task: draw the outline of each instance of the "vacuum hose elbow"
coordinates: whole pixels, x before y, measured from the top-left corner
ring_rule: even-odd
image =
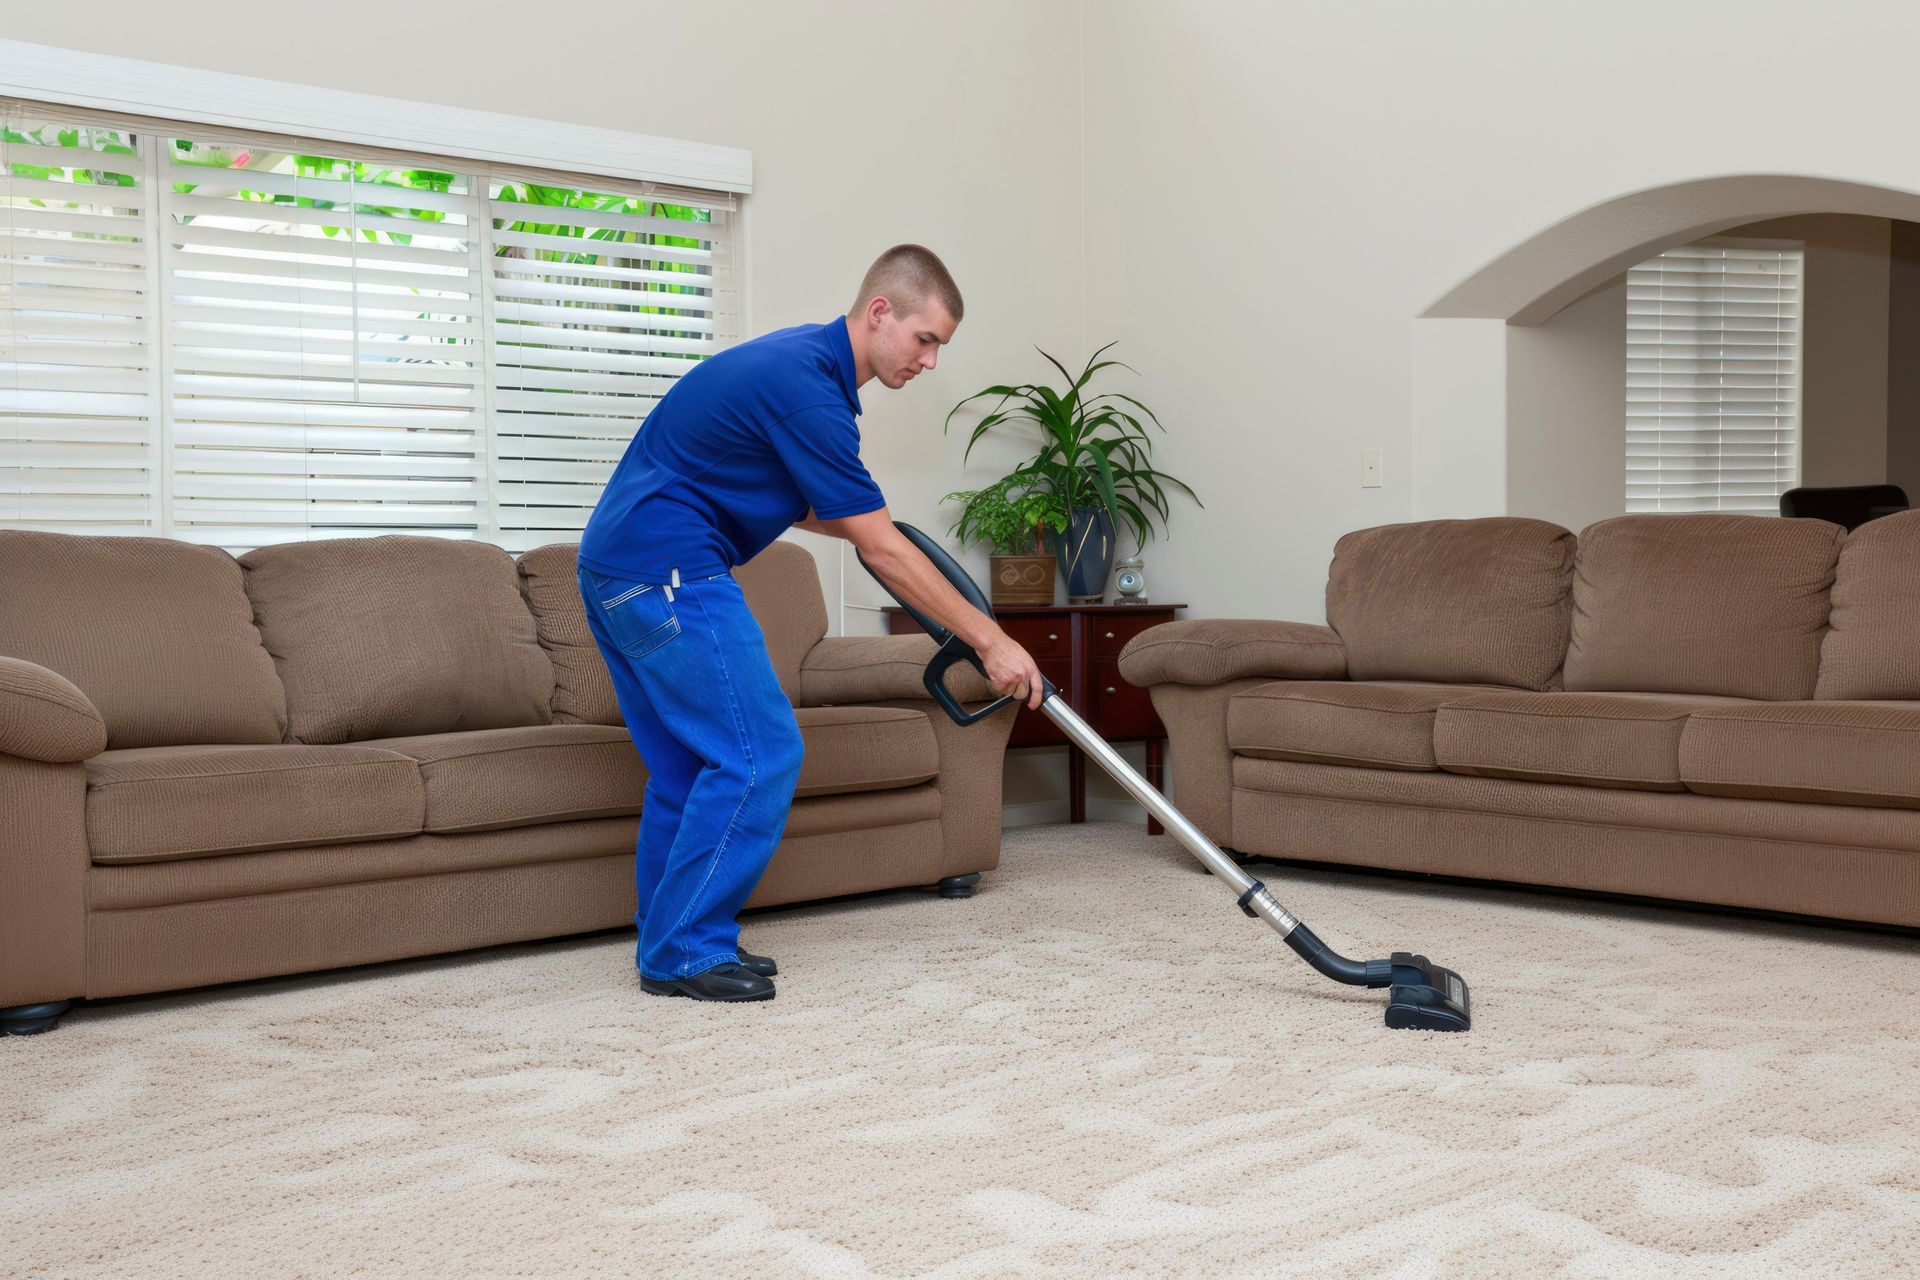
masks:
[[[1385,959],[1360,962],[1348,959],[1331,950],[1304,924],[1297,924],[1284,939],[1305,961],[1322,974],[1338,982],[1372,988],[1391,986],[1391,962]]]

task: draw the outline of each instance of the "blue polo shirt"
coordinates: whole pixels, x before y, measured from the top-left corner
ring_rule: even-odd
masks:
[[[666,582],[676,567],[684,578],[726,573],[764,549],[811,508],[817,518],[831,519],[874,511],[886,505],[884,497],[859,458],[858,398],[852,349],[843,317],[772,332],[712,356],[683,374],[638,429],[589,520],[579,548],[579,562],[603,574],[644,582]]]

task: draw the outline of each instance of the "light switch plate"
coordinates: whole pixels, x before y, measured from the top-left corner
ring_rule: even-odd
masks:
[[[1378,448],[1362,448],[1362,472],[1361,487],[1366,488],[1382,487],[1382,450]]]

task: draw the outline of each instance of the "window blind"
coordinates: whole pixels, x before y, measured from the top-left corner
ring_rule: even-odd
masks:
[[[156,290],[150,199],[139,140],[117,131],[23,115],[0,118],[0,519],[20,528],[138,533],[158,522],[160,447],[154,305]]]
[[[1799,481],[1799,391],[1802,249],[1796,245],[1711,240],[1670,250],[1628,271],[1626,508],[1629,512],[1710,511],[1778,514],[1778,495]]]
[[[279,139],[156,134],[28,119],[16,110],[6,118],[8,154],[0,164],[6,364],[0,367],[0,522],[74,531],[154,532],[239,549],[289,540],[402,532],[488,539],[515,551],[577,537],[607,477],[648,411],[685,370],[738,335],[731,237],[733,199],[617,181],[601,192],[471,167]],[[82,168],[107,144],[125,148],[110,198]],[[63,129],[80,139],[64,148],[44,140]]]
[[[514,551],[578,537],[602,488],[640,422],[680,375],[737,331],[737,303],[726,210],[651,202],[615,194],[494,183],[489,208],[493,450],[496,540]]]
[[[472,237],[471,195],[459,174],[369,166],[343,157],[222,147],[168,137],[160,180],[170,382],[172,536],[246,547],[306,538],[408,532],[472,537],[487,525],[479,281],[483,278]]]

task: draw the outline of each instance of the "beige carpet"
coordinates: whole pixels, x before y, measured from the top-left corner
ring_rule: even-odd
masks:
[[[1102,823],[1009,832],[1004,865],[970,902],[905,893],[750,917],[746,939],[784,965],[776,1002],[728,1009],[640,994],[627,933],[87,1007],[51,1036],[0,1041],[0,1274],[73,1277],[460,1276],[1880,1276],[1920,1271],[1920,943],[1886,936],[1330,873],[1275,872],[1277,895],[1333,945],[1364,955],[1412,945],[1465,972],[1476,994],[1476,1029],[1464,1037],[1385,1031],[1379,995],[1336,987],[1309,971],[1167,840]]]

